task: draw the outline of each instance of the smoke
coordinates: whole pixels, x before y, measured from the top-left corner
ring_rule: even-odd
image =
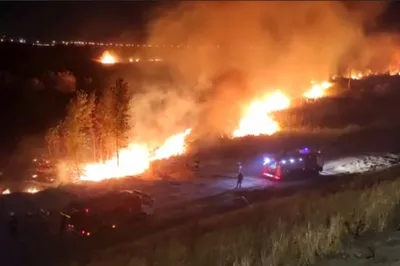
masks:
[[[393,70],[399,71],[400,59],[399,47],[400,41],[399,35],[386,33],[377,33],[363,40],[355,46],[354,52],[352,54],[348,59],[347,65],[351,68],[356,70],[363,71],[369,70],[373,72],[381,73],[395,71]]]
[[[197,110],[193,108],[194,103],[191,95],[168,84],[143,84],[147,91],[136,93],[131,102],[132,118],[134,136],[133,134],[134,139],[141,142],[151,143],[153,145],[160,145],[159,141],[165,139],[171,135],[177,133],[186,129],[188,124],[197,116]]]
[[[365,27],[370,27],[383,9],[382,2],[345,3],[334,1],[314,2],[213,2],[181,2],[167,9],[159,11],[156,16],[148,25],[148,44],[157,45],[179,45],[179,48],[165,48],[160,55],[168,66],[172,78],[181,89],[171,92],[172,88],[167,92],[150,88],[148,93],[141,96],[140,104],[134,105],[132,109],[141,108],[152,112],[151,104],[154,100],[161,99],[164,105],[163,113],[158,124],[168,127],[179,123],[184,117],[191,116],[203,133],[210,131],[225,131],[231,129],[230,120],[236,120],[240,113],[240,107],[250,99],[276,89],[281,90],[293,97],[302,94],[309,86],[311,80],[326,80],[331,74],[336,73],[340,60],[358,45],[369,43],[364,33]],[[150,120],[143,117],[135,117],[135,124],[140,128],[147,128]]]

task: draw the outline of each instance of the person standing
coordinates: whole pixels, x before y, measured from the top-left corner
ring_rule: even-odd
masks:
[[[241,188],[242,186],[242,182],[244,178],[244,177],[241,171],[239,171],[237,178],[237,183],[236,188]]]

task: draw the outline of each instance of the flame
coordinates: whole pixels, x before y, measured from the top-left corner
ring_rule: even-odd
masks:
[[[103,64],[115,64],[117,61],[115,57],[108,51],[105,51],[102,56],[101,55],[100,62]]]
[[[192,129],[187,129],[186,131],[172,136],[165,141],[164,144],[155,151],[152,160],[158,160],[163,159],[182,154],[184,151],[185,144],[185,140],[186,136],[190,134],[191,130]]]
[[[83,171],[84,175],[80,176],[80,180],[89,181],[99,181],[112,178],[119,178],[131,175],[137,175],[142,173],[148,169],[150,165],[150,155],[149,150],[145,145],[132,144],[128,147],[120,150],[118,160],[116,155],[108,161],[101,163],[93,163],[85,165]]]
[[[325,96],[326,90],[327,90],[334,85],[333,84],[327,81],[323,81],[325,82],[319,83],[312,82],[313,84],[310,90],[308,90],[305,94],[304,92],[304,97],[310,99],[317,99],[322,97]]]
[[[2,193],[4,195],[9,194],[12,192],[8,189],[5,189]]]
[[[362,74],[364,73],[358,72],[356,73],[351,73],[350,78],[351,79],[355,80],[359,80],[365,77],[365,76],[369,76],[368,74],[366,75]]]
[[[388,67],[387,71],[379,72],[374,72],[370,70],[362,71],[364,72],[358,71],[353,71],[349,74],[351,75],[346,75],[343,77],[348,78],[354,80],[360,80],[368,77],[375,76],[383,75],[396,76],[400,75],[400,71],[397,67],[391,68],[393,67],[389,68]]]
[[[192,129],[188,129],[183,132],[172,136],[165,141],[164,144],[157,149],[152,153],[149,146],[141,144],[131,144],[129,147],[119,150],[118,159],[116,155],[108,161],[101,163],[96,163],[86,164],[83,168],[83,173],[79,179],[83,181],[100,181],[113,178],[120,178],[128,176],[138,175],[144,173],[149,168],[152,161],[161,159],[165,159],[173,156],[182,155],[185,151],[185,139]]]
[[[253,136],[264,135],[271,135],[280,130],[279,123],[269,116],[269,113],[285,109],[290,106],[290,99],[278,90],[271,94],[266,96],[262,99],[258,100],[254,100],[249,106],[245,112],[244,116],[239,123],[239,127],[233,133],[233,137],[241,137],[249,135],[255,135]]]
[[[26,191],[27,193],[31,193],[32,194],[36,193],[40,191],[39,189],[32,187],[34,188],[28,188]]]

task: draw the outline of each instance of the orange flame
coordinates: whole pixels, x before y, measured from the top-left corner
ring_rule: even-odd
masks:
[[[30,188],[29,188],[25,191],[28,193],[34,194],[35,193],[39,192],[40,190],[34,187]]]
[[[112,55],[109,51],[105,51],[102,56],[101,55],[100,62],[103,64],[115,64],[117,61],[115,57],[115,56]]]
[[[185,144],[185,137],[190,134],[191,129],[187,129],[186,131],[172,136],[165,141],[164,144],[157,149],[152,153],[150,148],[146,145],[132,144],[128,147],[120,150],[117,159],[117,155],[105,162],[101,163],[96,163],[86,164],[83,168],[83,173],[80,177],[80,180],[85,181],[101,181],[106,179],[117,178],[142,174],[149,168],[152,161],[161,159],[165,159],[174,156],[180,155],[184,153],[186,149]]]
[[[157,149],[154,153],[152,160],[158,160],[163,159],[182,154],[184,151],[185,144],[185,140],[186,136],[190,134],[191,130],[192,129],[187,129],[185,132],[174,135],[167,139],[162,146]]]
[[[278,122],[272,119],[269,115],[269,113],[285,109],[290,106],[290,102],[289,98],[279,91],[275,91],[273,94],[265,96],[263,99],[258,100],[254,100],[249,106],[245,112],[244,116],[239,123],[239,127],[233,133],[233,137],[241,137],[249,135],[255,135],[253,136],[264,135],[271,135],[279,131],[280,127]]]
[[[310,90],[308,90],[305,94],[304,92],[304,97],[308,98],[309,99],[317,99],[322,97],[325,96],[326,92],[329,88],[333,86],[333,84],[327,81],[323,81],[325,82],[319,83],[312,82],[313,84]]]

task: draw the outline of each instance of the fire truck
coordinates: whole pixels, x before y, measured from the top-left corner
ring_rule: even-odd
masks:
[[[264,157],[262,176],[276,180],[288,179],[303,176],[305,177],[310,176],[318,176],[323,170],[324,161],[320,150],[314,150],[307,148],[297,149],[289,151],[284,151],[277,155],[273,156],[268,156]]]
[[[125,191],[112,191],[96,197],[76,202],[72,202],[61,215],[67,216],[68,220],[67,224],[68,230],[81,236],[89,236],[104,231],[111,230],[128,223],[137,223],[145,220],[145,218],[152,214],[154,201],[150,196],[144,193],[137,191],[123,190]]]

